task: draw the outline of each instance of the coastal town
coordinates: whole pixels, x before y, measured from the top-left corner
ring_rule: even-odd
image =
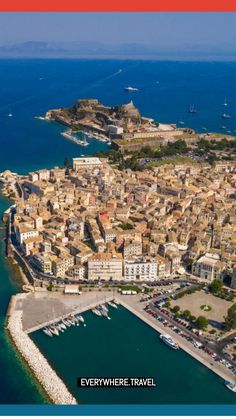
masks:
[[[212,168],[208,165],[193,166],[186,164],[165,165],[143,172],[121,171],[111,167],[106,160],[95,157],[74,158],[72,167],[47,169],[31,172],[27,176],[15,175],[7,171],[1,175],[5,181],[5,188],[14,192],[15,204],[11,210],[15,244],[35,272],[43,275],[47,278],[69,279],[73,281],[96,281],[153,282],[186,272],[209,283],[215,279],[222,279],[229,274],[231,278],[231,288],[235,287],[236,270],[235,237],[235,163],[216,163]]]
[[[19,294],[11,305],[8,326],[12,339],[24,358],[28,360],[28,333],[41,329],[50,337],[79,322],[76,315],[91,309],[95,315],[108,317],[108,304],[115,308],[119,304],[132,312],[164,336],[164,342],[175,349],[180,347],[225,379],[228,389],[235,391],[234,378],[236,371],[236,320],[234,303],[236,284],[236,218],[235,207],[236,185],[236,164],[234,160],[224,159],[209,162],[178,158],[157,164],[135,166],[133,171],[126,163],[128,157],[115,148],[111,155],[74,157],[71,161],[65,159],[64,166],[38,170],[22,175],[7,170],[1,174],[2,193],[15,201],[2,217],[6,225],[6,252],[20,267],[25,283],[23,287],[25,294]],[[147,118],[142,121],[133,104],[129,104],[127,109],[114,108],[103,109],[99,103],[87,100],[85,113],[80,108],[85,106],[84,101],[78,101],[81,123],[76,129],[81,129],[88,134],[87,107],[93,106],[98,107],[96,117],[112,112],[113,117],[109,141],[123,141],[124,125],[120,128],[118,114],[125,125],[126,139],[130,145],[137,140],[136,134],[150,131],[155,147],[169,147],[172,142],[176,152],[183,143],[179,130],[173,126],[166,127]],[[32,370],[40,377],[52,400],[58,402],[61,387],[65,400],[72,404],[77,403],[57,376],[57,390],[51,395],[50,382],[45,382],[37,368],[38,362],[32,362]],[[51,381],[54,376],[44,357],[42,361]],[[56,315],[52,308],[58,298],[62,307]],[[48,111],[46,118],[57,120],[58,112]],[[153,152],[149,144],[144,144],[147,149],[139,148],[143,154]],[[30,344],[38,360],[40,355],[35,344]],[[63,119],[63,123],[71,127],[76,121]],[[42,315],[38,307],[43,306],[46,297],[47,303]],[[195,148],[203,138],[194,137]],[[156,131],[169,134],[160,139]],[[65,306],[69,301],[73,302],[70,308]],[[192,138],[193,132],[189,129],[187,133]],[[31,308],[27,316],[28,304]]]

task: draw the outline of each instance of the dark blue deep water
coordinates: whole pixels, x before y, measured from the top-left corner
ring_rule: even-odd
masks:
[[[92,141],[87,148],[81,148],[63,138],[60,134],[63,128],[55,124],[33,119],[35,115],[43,115],[48,109],[71,105],[77,98],[88,97],[97,98],[108,105],[122,104],[132,99],[143,115],[153,117],[158,121],[176,123],[181,120],[187,125],[200,131],[204,126],[210,131],[222,131],[221,126],[224,125],[233,133],[236,128],[236,63],[200,63],[125,61],[47,60],[0,60],[0,172],[7,169],[24,173],[34,169],[63,164],[64,158],[93,153],[94,151],[106,148],[103,142]],[[133,339],[129,344],[133,351],[141,350],[141,355],[128,358],[137,361],[144,376],[147,366],[147,376],[151,372],[150,362],[142,364],[142,356],[149,357],[148,346],[142,342],[143,336],[148,343],[155,374],[162,377],[164,385],[168,388],[163,373],[163,365],[158,372],[159,359],[164,360],[169,369],[169,361],[172,369],[168,376],[171,381],[173,397],[162,389],[156,399],[153,395],[146,398],[147,402],[169,403],[178,401],[173,389],[178,388],[179,402],[234,403],[235,395],[225,390],[220,380],[210,372],[183,353],[176,355],[157,343],[155,333],[126,313],[114,314],[114,326],[109,333],[108,347],[112,350],[113,330],[117,333],[114,342],[119,338],[120,353],[130,350],[122,344],[122,330],[117,328],[121,320],[131,326]],[[10,296],[19,290],[20,286],[16,272],[8,265],[4,255],[4,244],[1,237],[0,247],[0,403],[8,404],[19,403],[43,403],[45,399],[32,379],[15,355],[6,338],[4,327],[6,309]],[[108,363],[102,357],[102,349],[106,342],[108,324],[103,322],[95,343],[90,332],[98,333],[99,319],[88,319],[88,331],[69,330],[67,336],[71,336],[73,347],[73,334],[77,333],[74,339],[81,339],[77,354],[84,360],[79,362],[77,373],[85,374],[88,366],[96,365],[96,373],[101,367],[103,375],[109,375]],[[50,353],[56,340],[47,345],[46,336],[34,336],[63,376],[67,377],[70,387],[74,386],[65,369],[66,364],[60,368],[59,351],[54,361]],[[97,396],[91,396],[85,391],[80,397],[84,403],[98,401]],[[190,381],[195,379],[196,374],[198,397],[188,390]],[[11,203],[0,196],[0,212],[2,213]],[[132,94],[124,92],[123,88],[130,85],[140,89]],[[199,111],[195,114],[188,114],[189,104],[194,104]],[[98,348],[97,356],[94,346],[88,353],[86,349],[88,341],[92,345],[97,342]],[[231,115],[231,119],[223,121],[220,117],[224,111]],[[179,374],[188,367],[187,382]],[[111,358],[114,367],[118,355],[116,350]],[[180,367],[176,376],[174,364],[180,363]],[[129,368],[119,359],[125,372]],[[124,328],[124,339],[128,338],[128,331]],[[226,97],[228,104],[227,108],[222,105]],[[113,402],[118,400],[114,393],[111,398]],[[178,386],[181,381],[182,390]],[[207,391],[207,384],[209,389],[209,398]],[[134,366],[130,364],[131,371]],[[99,339],[104,334],[103,340]],[[192,388],[196,391],[194,384]]]
[[[222,131],[222,125],[233,132],[236,128],[236,63],[214,63],[121,61],[31,60],[0,60],[0,170],[7,168],[20,171],[62,163],[64,157],[71,157],[76,155],[80,152],[85,154],[85,148],[80,148],[64,139],[59,134],[62,127],[33,119],[35,115],[42,115],[50,108],[67,106],[75,102],[76,98],[89,97],[95,97],[109,105],[121,104],[133,100],[143,115],[154,117],[157,121],[176,123],[183,120],[186,126],[190,126],[198,130],[205,126],[208,131]],[[92,142],[90,147],[86,148],[88,154],[98,148],[104,147],[104,143]],[[124,87],[129,85],[139,87],[139,92],[129,93],[123,91]],[[188,114],[189,104],[194,104],[198,111],[196,114]],[[232,116],[230,120],[222,120],[221,116],[224,111]],[[227,108],[222,105],[226,97],[228,104]],[[13,117],[9,118],[7,113],[13,113]]]

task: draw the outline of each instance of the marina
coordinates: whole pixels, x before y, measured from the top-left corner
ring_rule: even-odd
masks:
[[[104,317],[95,315],[89,310],[83,313],[87,327],[70,327],[67,332],[54,339],[49,339],[39,330],[29,335],[31,339],[35,342],[42,352],[60,373],[73,395],[83,403],[97,404],[106,403],[168,403],[185,403],[187,399],[192,403],[198,403],[213,402],[218,388],[222,397],[226,397],[229,403],[233,403],[234,393],[224,386],[224,381],[211,371],[181,350],[173,350],[167,348],[160,339],[155,329],[149,327],[128,309],[124,309],[124,301],[120,301],[118,309],[112,308],[109,312],[112,320],[108,323]],[[77,388],[75,384],[75,376],[91,376],[108,375],[107,370],[110,376],[153,376],[157,385],[154,389],[133,389],[126,391],[119,389],[96,389]],[[64,357],[68,351],[70,347],[70,357]],[[60,344],[60,354],[55,350]],[[182,369],[185,368],[185,374],[181,374]],[[195,380],[190,380],[194,374]],[[186,386],[185,382],[192,383]],[[139,340],[142,334],[142,341]]]

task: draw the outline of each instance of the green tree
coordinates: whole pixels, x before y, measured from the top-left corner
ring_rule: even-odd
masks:
[[[172,310],[173,312],[173,313],[177,314],[180,310],[180,308],[177,304],[176,306],[174,306]]]
[[[221,280],[217,279],[213,280],[209,287],[210,292],[214,294],[215,294],[219,293],[222,289],[223,285],[223,282]]]
[[[236,304],[234,304],[228,309],[227,316],[225,318],[225,329],[228,330],[235,329],[236,327]]]
[[[187,310],[184,310],[182,314],[183,316],[186,320],[190,320],[192,315],[190,311],[186,309]]]
[[[52,285],[54,284],[50,283],[47,288],[48,291],[52,291],[54,286]]]
[[[170,305],[170,301],[168,301],[165,303],[165,307],[170,308],[171,304]]]
[[[199,316],[196,320],[196,325],[199,329],[204,330],[206,329],[208,325],[208,321],[206,317],[202,316]]]

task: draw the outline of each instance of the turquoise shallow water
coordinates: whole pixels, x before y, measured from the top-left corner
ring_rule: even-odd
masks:
[[[42,331],[32,332],[31,337],[79,401],[83,404],[160,404],[236,403],[236,395],[230,392],[224,387],[221,379],[181,350],[175,351],[165,345],[159,338],[159,334],[120,305],[118,309],[110,309],[111,321],[98,317],[89,312],[84,314],[87,326],[72,327],[68,329],[58,337],[48,337]],[[121,388],[117,389],[93,388],[77,388],[76,381],[77,377],[95,377],[109,376],[134,377],[155,377],[156,387],[150,388]]]
[[[229,104],[227,111],[233,117],[223,124],[233,132],[236,127],[236,63],[180,63],[170,62],[71,60],[0,60],[0,172],[7,169],[23,173],[40,168],[63,164],[64,157],[74,157],[81,154],[90,154],[97,150],[106,148],[106,144],[93,140],[87,148],[79,147],[60,136],[63,127],[34,119],[34,115],[43,115],[48,109],[72,104],[79,97],[95,97],[109,105],[125,103],[132,99],[144,115],[165,122],[176,122],[181,119],[189,126],[199,130],[204,126],[209,130],[221,131],[221,115],[224,110],[222,104],[226,96]],[[73,391],[74,376],[71,376],[71,366],[66,367],[71,351],[73,355],[73,366],[76,366],[76,374],[93,375],[98,370],[107,375],[118,373],[116,369],[122,368],[125,374],[137,374],[139,370],[152,376],[152,369],[162,383],[158,388],[158,393],[151,391],[144,391],[142,395],[123,393],[124,402],[132,400],[141,401],[143,396],[148,402],[183,402],[190,403],[201,392],[197,402],[220,403],[233,403],[235,395],[225,390],[221,381],[209,371],[181,352],[177,354],[160,344],[153,331],[120,309],[109,324],[103,322],[101,327],[101,319],[93,318],[88,313],[88,328],[81,330],[70,330],[57,340],[48,341],[42,334],[34,337],[50,357],[50,351],[55,352],[55,363],[59,371],[66,378]],[[45,400],[31,378],[18,360],[6,337],[4,327],[6,309],[11,295],[20,289],[18,278],[7,263],[4,253],[4,243],[0,239],[0,403],[41,403]],[[79,394],[82,402],[118,402],[115,392],[90,394],[85,390]],[[123,86],[132,85],[139,88],[139,92],[130,94],[123,91]],[[10,205],[9,201],[0,196],[0,214]],[[198,110],[197,114],[192,115],[187,113],[188,105],[194,103]],[[62,338],[67,340],[66,353],[63,344],[58,343]],[[170,370],[169,361],[174,357]],[[13,114],[12,118],[7,117],[9,112]],[[125,326],[131,321],[129,330]],[[171,391],[165,392],[168,387]]]

